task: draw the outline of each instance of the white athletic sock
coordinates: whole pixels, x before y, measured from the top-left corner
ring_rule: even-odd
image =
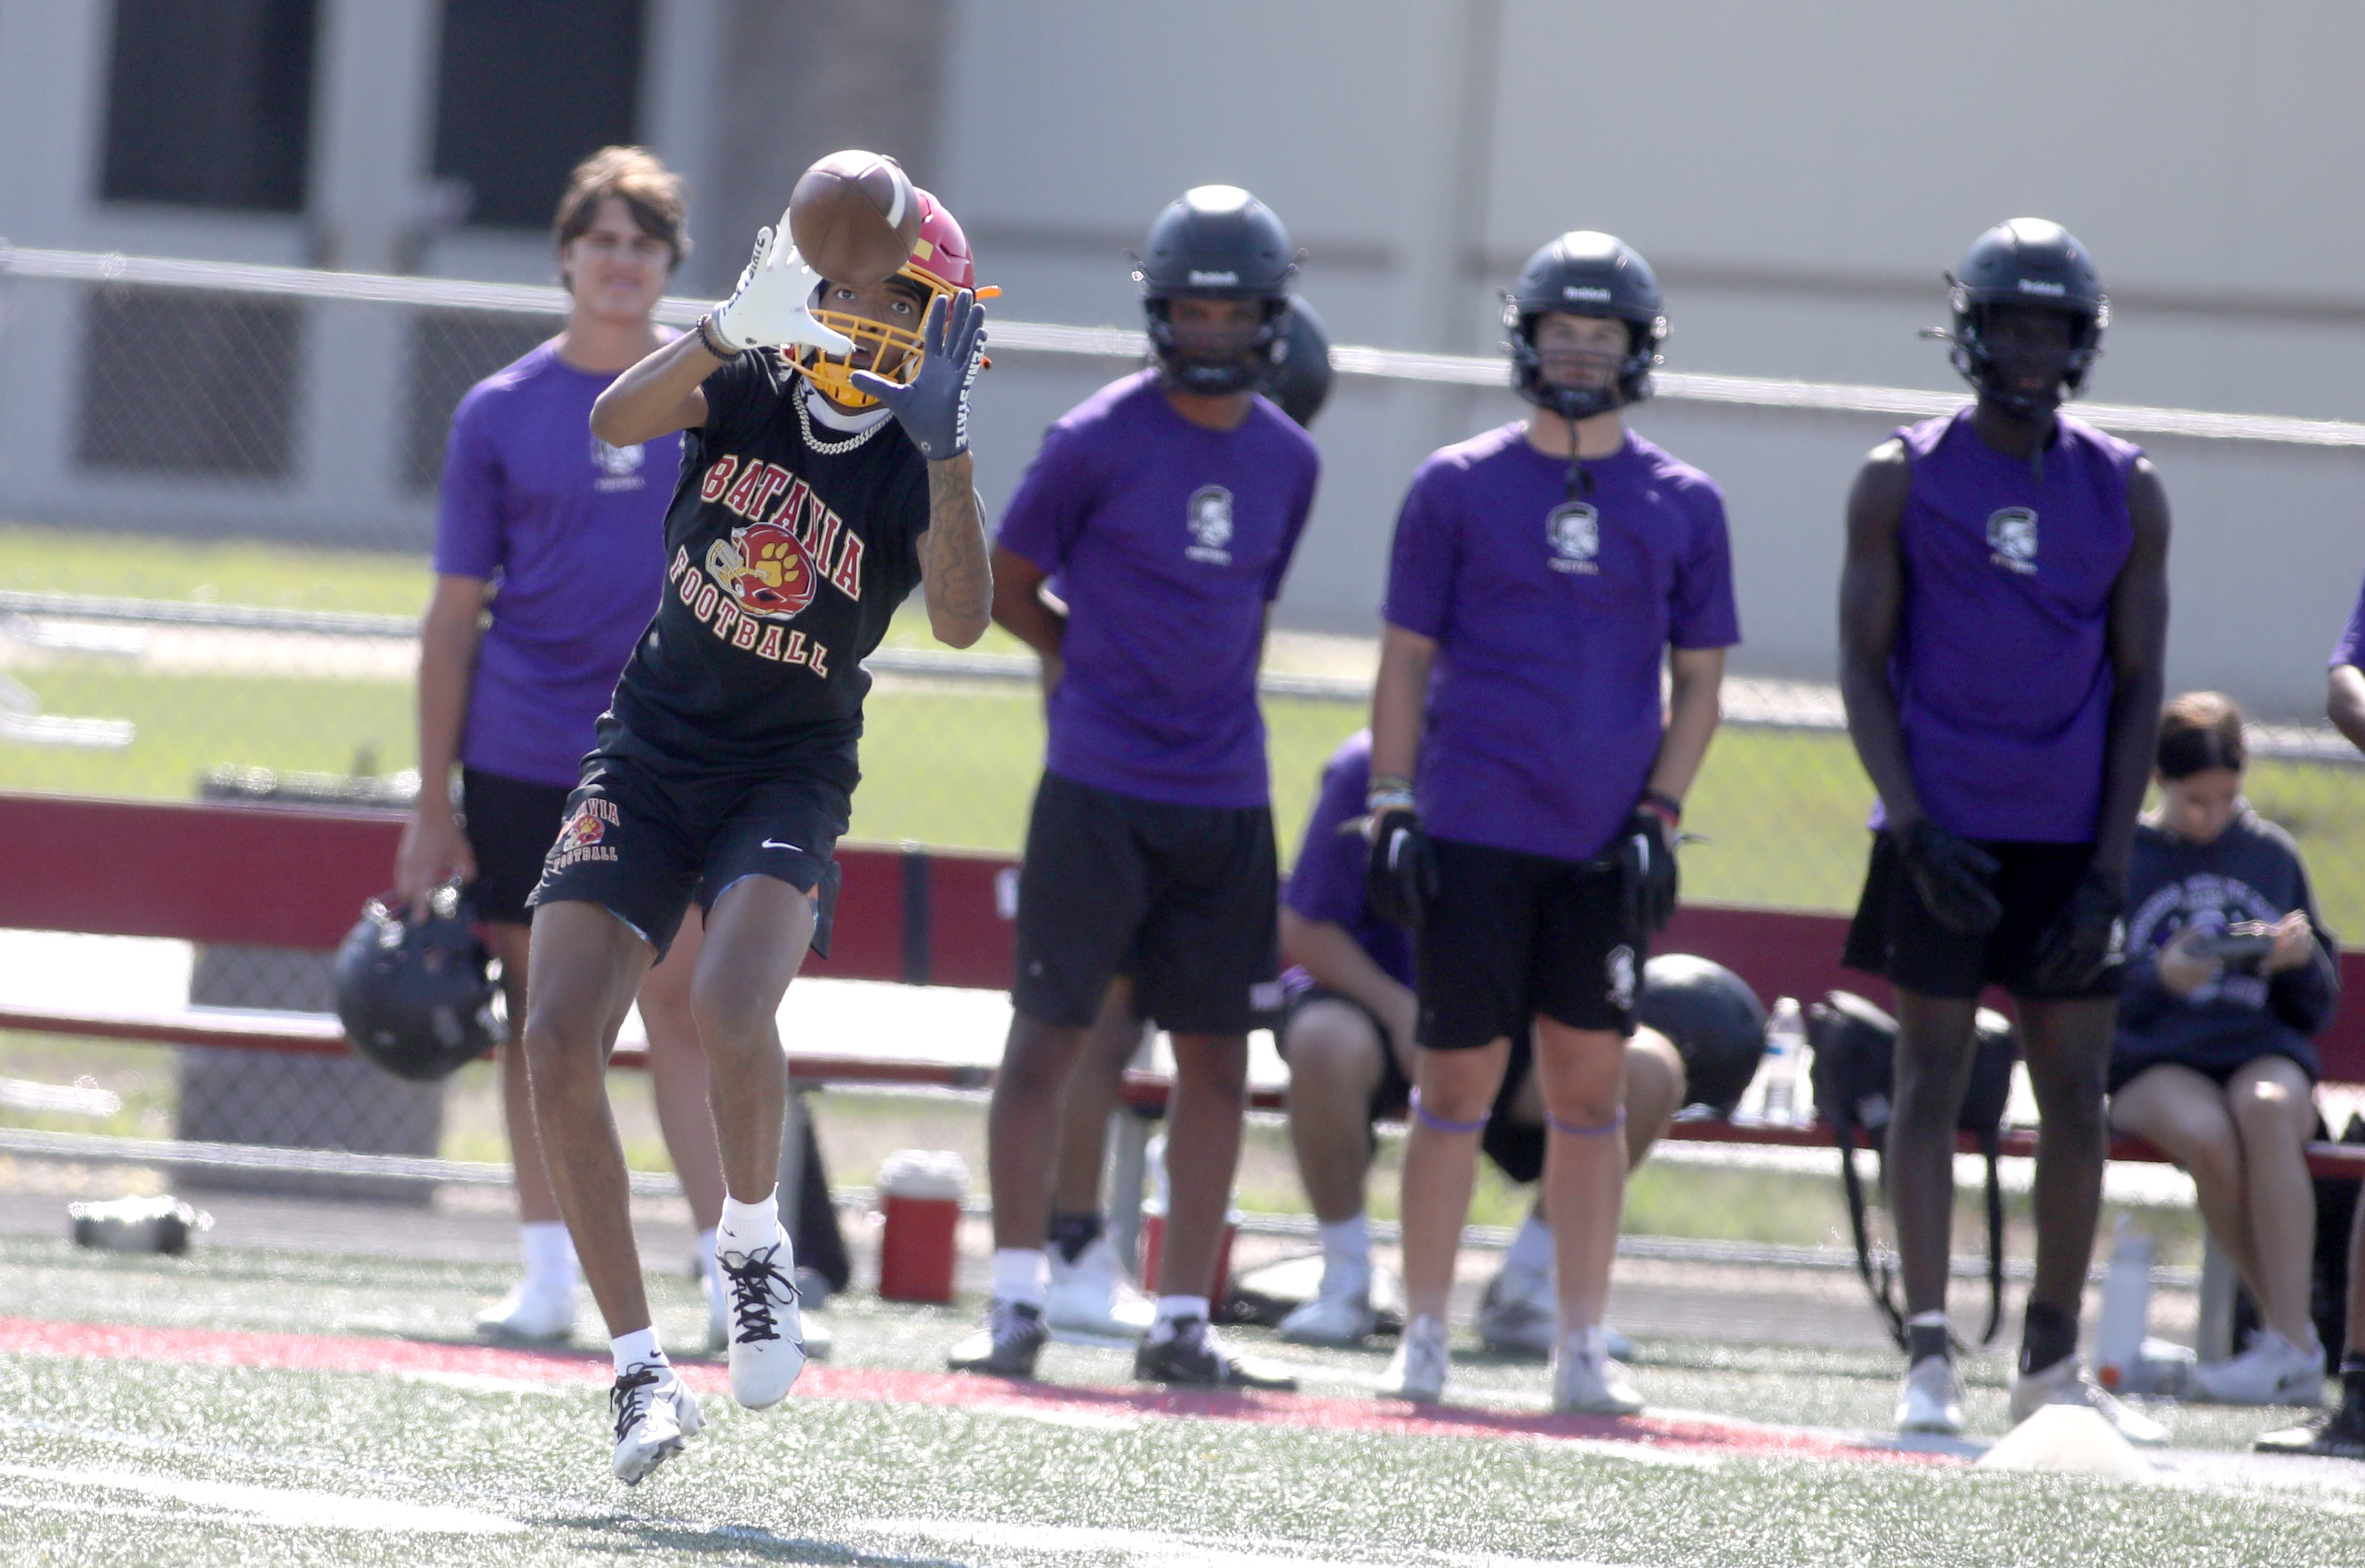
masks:
[[[652,1327],[611,1338],[611,1350],[616,1372],[620,1377],[633,1365],[642,1364],[664,1367],[669,1365]]]
[[[1179,1321],[1195,1318],[1204,1323],[1209,1316],[1210,1305],[1208,1297],[1187,1295],[1160,1295],[1156,1302],[1156,1315],[1149,1338],[1152,1343],[1162,1343],[1174,1338]]]
[[[1326,1263],[1333,1268],[1344,1263],[1368,1271],[1370,1252],[1369,1230],[1365,1214],[1359,1212],[1343,1220],[1317,1223],[1317,1231]]]
[[[745,1203],[726,1195],[718,1233],[718,1244],[723,1250],[747,1253],[768,1247],[780,1237],[777,1188],[757,1203]]]
[[[1503,1271],[1535,1278],[1550,1278],[1554,1265],[1554,1247],[1552,1230],[1531,1211],[1516,1234],[1505,1254]]]
[[[1032,1249],[999,1249],[993,1253],[992,1293],[994,1299],[1032,1306],[1039,1310],[1046,1305],[1048,1263],[1046,1250]]]
[[[521,1225],[521,1242],[528,1287],[537,1290],[572,1293],[579,1280],[579,1267],[568,1230],[563,1222],[533,1222]]]
[[[721,1280],[720,1263],[717,1254],[720,1227],[702,1230],[698,1237],[698,1257],[701,1281],[710,1292],[717,1290]]]

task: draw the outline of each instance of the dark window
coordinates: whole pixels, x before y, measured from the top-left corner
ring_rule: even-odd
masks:
[[[289,301],[169,289],[103,287],[87,296],[79,401],[78,459],[86,469],[250,478],[285,478],[294,467],[305,307]]]
[[[406,380],[401,476],[404,486],[416,492],[432,492],[440,485],[452,413],[469,387],[553,336],[561,323],[554,317],[477,311],[428,311],[417,315],[410,329]]]
[[[602,146],[633,141],[642,48],[643,0],[446,0],[442,29],[433,173],[466,182],[473,196],[467,222],[479,225],[547,228],[574,164]]]
[[[316,0],[116,0],[101,193],[103,199],[297,213],[304,207],[313,85]]]

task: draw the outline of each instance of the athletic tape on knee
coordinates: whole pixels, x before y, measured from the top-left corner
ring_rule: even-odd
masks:
[[[1593,1126],[1577,1126],[1562,1121],[1546,1110],[1546,1118],[1552,1128],[1570,1137],[1597,1137],[1616,1133],[1623,1129],[1626,1120],[1625,1110],[1621,1105],[1613,1119],[1607,1123]]]
[[[1440,1117],[1425,1109],[1419,1090],[1416,1088],[1410,1092],[1409,1101],[1411,1112],[1418,1120],[1434,1130],[1452,1135],[1470,1135],[1481,1132],[1491,1119],[1491,1111],[1484,1112],[1475,1119],[1466,1122],[1456,1122]]]

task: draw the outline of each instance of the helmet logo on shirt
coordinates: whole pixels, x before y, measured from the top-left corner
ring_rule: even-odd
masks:
[[[1547,542],[1552,551],[1551,567],[1557,572],[1585,575],[1598,575],[1599,523],[1597,509],[1587,502],[1570,501],[1553,509],[1547,517]]]
[[[727,540],[718,539],[710,545],[706,566],[709,574],[745,615],[787,621],[811,605],[819,578],[806,546],[788,529],[773,524],[758,523],[734,528]]]
[[[1226,547],[1233,537],[1233,495],[1222,485],[1206,485],[1193,492],[1188,504],[1187,528],[1194,543],[1185,549],[1187,558],[1216,565],[1229,565],[1231,557]]]
[[[2008,507],[1995,511],[1987,521],[1987,538],[1992,551],[1990,563],[2026,576],[2037,571],[2038,520],[2036,512],[2024,507]]]

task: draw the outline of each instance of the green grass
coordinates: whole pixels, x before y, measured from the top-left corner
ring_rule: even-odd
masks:
[[[428,562],[419,554],[323,548],[252,541],[196,541],[75,529],[0,524],[0,589],[416,616],[424,609],[432,579]]]

